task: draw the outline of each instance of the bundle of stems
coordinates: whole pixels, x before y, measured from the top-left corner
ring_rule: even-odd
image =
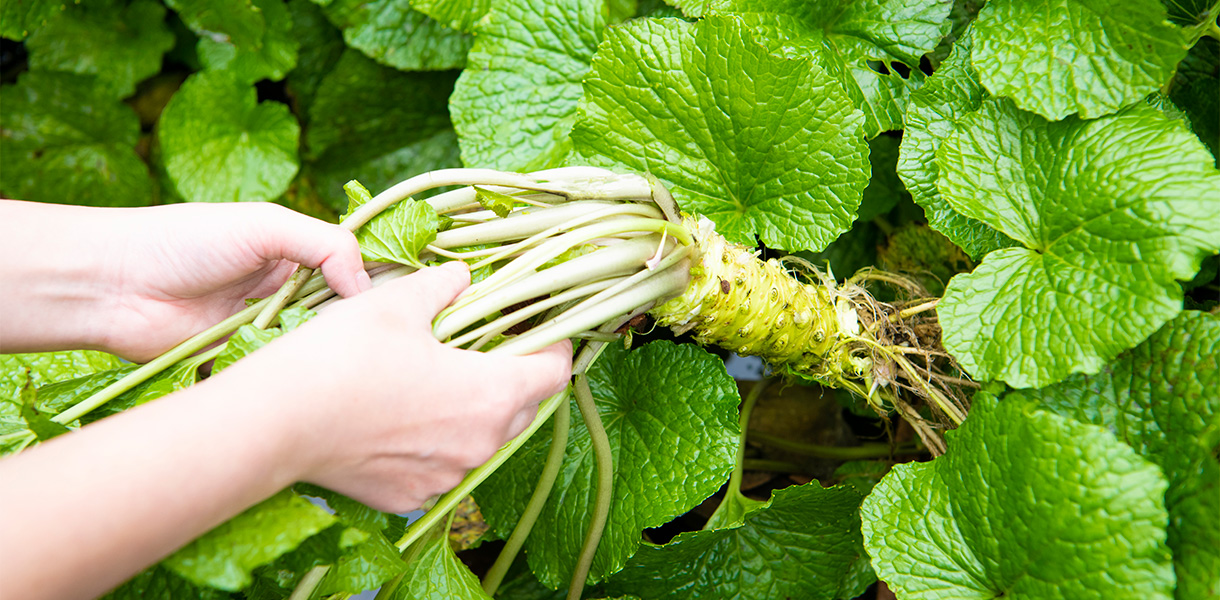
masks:
[[[939,429],[963,422],[966,408],[961,388],[971,384],[957,376],[951,360],[925,332],[935,330],[935,303],[917,283],[897,275],[865,270],[842,284],[812,265],[790,259],[762,261],[755,249],[734,244],[716,234],[709,220],[682,214],[663,185],[654,178],[587,167],[570,167],[526,174],[479,169],[451,169],[426,173],[397,184],[360,205],[340,222],[354,232],[394,205],[436,187],[462,186],[426,200],[447,225],[420,254],[417,264],[462,259],[476,273],[491,272],[464,291],[432,324],[436,338],[453,347],[514,354],[530,354],[563,339],[573,339],[577,351],[572,389],[593,441],[599,472],[596,511],[568,595],[579,599],[610,508],[612,469],[609,444],[587,385],[586,371],[624,324],[647,311],[658,323],[699,342],[765,358],[777,374],[799,377],[858,394],[882,414],[898,413],[910,423],[933,454],[944,450]],[[276,293],[190,339],[56,416],[54,421],[67,425],[170,367],[187,362],[198,365],[216,356],[224,346],[207,349],[248,323],[262,329],[275,324],[281,311],[290,307],[319,308],[339,299],[315,271],[302,268]],[[554,415],[553,448],[533,498],[484,585],[493,593],[546,501],[567,444],[567,392],[544,401],[533,424],[450,492],[440,497],[397,543],[405,556],[428,531],[444,526],[457,503],[502,464]],[[416,271],[416,265],[367,263],[374,286]],[[864,286],[878,280],[908,292],[912,299],[902,303],[879,303]],[[297,592],[307,595],[325,571],[305,577]],[[927,405],[933,420],[921,416],[916,404]],[[395,582],[382,588],[387,598]],[[489,196],[502,202],[489,207]]]

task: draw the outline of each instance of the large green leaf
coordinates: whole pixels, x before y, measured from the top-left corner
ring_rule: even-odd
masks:
[[[0,121],[0,195],[7,198],[99,206],[139,206],[148,204],[153,193],[148,168],[134,150],[140,130],[137,114],[96,83],[93,77],[68,73],[39,71],[22,74],[16,84],[0,87],[0,105],[4,105]]]
[[[324,200],[337,211],[347,207],[342,185],[356,178],[375,192],[415,175],[430,170],[459,166],[457,142],[447,113],[448,99],[455,79],[452,73],[405,73],[379,65],[355,51],[347,50],[322,82],[309,113],[311,127],[307,132],[308,155],[311,160],[310,171],[317,177]]]
[[[1200,39],[1180,65],[1171,86],[1169,96],[1173,102],[1185,112],[1195,133],[1208,147],[1216,158],[1216,164],[1220,167],[1220,39],[1208,38]]]
[[[715,221],[718,231],[732,241],[753,245],[757,234],[767,246],[789,250],[820,249],[850,227],[869,175],[866,145],[859,132],[861,116],[831,77],[809,60],[777,58],[753,41],[742,20],[732,17],[709,17],[694,25],[677,19],[635,20],[608,31],[587,79],[572,137],[577,150],[589,163],[650,172],[663,179],[684,209],[702,214]]]
[[[34,387],[38,387],[94,374],[122,367],[122,360],[112,355],[95,351],[70,351],[21,354],[0,354],[0,398],[16,400],[27,382]]]
[[[590,373],[590,384],[610,440],[614,459],[613,504],[608,522],[589,576],[595,582],[620,569],[639,546],[643,528],[659,526],[699,504],[722,485],[733,465],[739,431],[736,411],[739,400],[735,384],[725,371],[721,360],[697,347],[656,341],[630,352],[616,346],[607,349]],[[585,536],[595,500],[596,470],[589,434],[576,406],[564,464],[554,488],[525,548],[533,571],[543,583],[553,588],[567,584]],[[550,436],[538,434],[474,493],[486,519],[501,537],[507,537],[535,485],[550,445]]]
[[[916,203],[922,207],[930,226],[944,234],[976,260],[993,250],[1013,245],[1013,241],[984,223],[962,215],[943,199],[938,188],[939,168],[935,159],[937,150],[945,139],[956,130],[958,121],[979,108],[989,95],[978,82],[977,76],[970,62],[972,41],[968,30],[954,46],[952,53],[920,89],[911,93],[905,118],[906,128],[903,133],[897,169]]]
[[[1180,312],[1183,294],[1177,280],[1190,280],[1205,255],[1220,250],[1220,174],[1212,165],[1212,157],[1184,125],[1143,104],[1104,119],[1051,122],[1014,108],[1010,102],[993,99],[965,118],[937,152],[941,193],[958,212],[987,223],[1023,245],[991,253],[975,271],[952,279],[938,308],[946,346],[968,372],[983,380],[1000,379],[1016,387],[1039,387],[1060,380],[1072,373],[1093,373],[1124,350],[1134,346]]]
[[[901,129],[907,94],[923,80],[919,65],[921,56],[933,50],[949,29],[948,15],[952,5],[949,0],[820,0],[813,2],[802,0],[731,0],[714,12],[739,13],[753,25],[767,44],[792,57],[810,57],[837,81],[865,116],[864,129],[866,136],[872,137],[884,131]]]
[[[1168,82],[1188,49],[1182,31],[1167,20],[1166,10],[1159,0],[1052,0],[1041,2],[1022,0],[990,0],[979,13],[974,25],[974,51],[972,60],[983,85],[995,95],[1010,97],[1021,107],[1055,121],[1075,112],[1086,118],[1103,116],[1146,96]]]
[[[684,533],[663,546],[646,544],[608,585],[611,593],[631,593],[647,600],[660,599],[672,600],[714,598],[783,598],[791,600],[831,599],[854,596],[844,594],[849,568],[863,555],[858,509],[863,496],[852,487],[826,489],[815,483],[775,491],[767,504],[746,514],[744,524],[737,527]]]
[[[202,64],[209,69],[223,69],[231,72],[241,81],[251,83],[264,79],[281,80],[297,63],[299,42],[294,33],[293,20],[286,3],[281,0],[253,0],[256,8],[262,12],[267,24],[261,35],[256,48],[243,48],[229,41],[204,36],[199,39],[197,53]]]
[[[294,111],[308,128],[308,117],[314,98],[324,79],[332,70],[344,52],[345,46],[341,32],[327,20],[321,8],[308,0],[292,0],[287,4],[292,19],[293,35],[300,43],[297,65],[287,76],[287,90],[294,100]]]
[[[948,435],[948,453],[932,462],[897,465],[874,489],[861,506],[864,541],[878,575],[903,599],[989,598],[1053,600],[1154,600],[1171,598],[1175,580],[1166,540],[1165,480],[1158,469],[1100,427],[1078,423],[1016,401],[998,402],[983,393],[976,400],[964,426]]]
[[[1103,372],[1093,376],[1076,376],[1050,387],[1011,394],[1006,398],[1036,399],[1040,406],[1058,414],[1107,428],[1142,455],[1160,466],[1170,481],[1165,501],[1169,514],[1168,543],[1174,554],[1178,600],[1213,598],[1220,594],[1220,465],[1202,440],[1220,415],[1220,317],[1197,312],[1185,312],[1137,347],[1123,354]]]
[[[164,560],[162,564],[194,583],[231,591],[235,591],[250,584],[252,570],[295,548],[303,541],[331,525],[336,520],[332,515],[289,491],[283,491],[245,511],[193,541]]]
[[[568,134],[583,92],[581,82],[587,73],[606,24],[605,0],[546,0],[538,2],[507,2],[497,6],[481,29],[469,56],[469,65],[458,80],[451,101],[451,110],[460,141],[464,166],[512,170],[548,167],[564,157],[570,143]]]
[[[329,20],[342,30],[347,44],[382,64],[404,70],[440,70],[464,67],[466,55],[472,42],[471,37],[441,25],[424,14],[413,9],[409,0],[313,0],[322,7]]]
[[[484,33],[482,20],[486,17],[493,6],[495,0],[413,0],[412,5],[415,9],[425,14],[446,26],[462,31],[472,33],[477,29],[480,35]],[[500,2],[501,7],[508,4],[528,4],[528,2]]]
[[[8,38],[19,41],[24,39],[32,32],[43,26],[56,15],[60,13],[66,9],[65,2],[61,0],[7,0],[0,5],[0,37]]]
[[[383,534],[375,531],[368,534],[368,538],[346,550],[337,560],[319,586],[318,593],[322,595],[341,593],[355,594],[367,590],[373,589],[396,576],[407,568],[395,546],[389,542]]]
[[[115,0],[101,0],[82,4],[74,4],[32,34],[26,42],[31,70],[66,71],[97,76],[97,85],[119,98],[131,96],[136,91],[136,84],[161,70],[162,57],[174,44],[174,37],[165,23],[166,9],[161,3],[150,0],[137,0],[129,4]]]
[[[199,36],[232,44],[242,49],[255,50],[259,48],[267,25],[262,11],[256,7],[253,0],[166,0],[166,4],[174,10],[191,31]]]
[[[207,71],[191,75],[169,102],[159,122],[159,137],[166,169],[179,193],[188,201],[262,201],[275,199],[283,193],[298,170],[297,146],[300,128],[287,106],[274,102],[258,103],[255,89],[225,71]]]

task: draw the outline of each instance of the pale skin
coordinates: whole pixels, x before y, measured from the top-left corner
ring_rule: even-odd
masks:
[[[469,284],[469,272],[459,263],[427,269],[371,290],[353,235],[343,229],[272,205],[192,205],[134,209],[91,209],[0,200],[0,353],[92,347],[142,362],[243,307],[244,298],[271,295],[299,263],[321,269],[331,287],[347,298],[296,330],[196,386],[64,435],[0,462],[0,586],[22,598],[91,598],[102,594],[237,513],[299,480],[324,486],[382,510],[403,512],[450,488],[530,423],[541,400],[563,389],[571,372],[571,346],[565,342],[525,357],[495,356],[445,347],[432,337],[430,321]]]

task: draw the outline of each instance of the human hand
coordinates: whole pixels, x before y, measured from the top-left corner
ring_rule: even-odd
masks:
[[[134,211],[115,222],[126,233],[119,260],[101,273],[113,290],[110,323],[102,344],[116,354],[139,361],[150,359],[245,307],[245,299],[271,296],[300,264],[321,270],[331,288],[347,298],[371,287],[355,237],[344,228],[305,216],[274,204],[254,204],[184,204]]]
[[[535,417],[539,401],[562,390],[571,375],[571,344],[565,341],[531,356],[511,357],[445,347],[431,335],[431,322],[469,283],[469,273],[461,262],[443,266],[426,269],[335,305],[316,318],[218,374],[208,385],[230,385],[278,406],[273,410],[284,419],[277,427],[291,447],[284,461],[295,469],[294,478],[327,487],[385,511],[402,512],[419,507],[427,498],[455,487],[468,470],[482,464],[506,442],[524,430]]]
[[[243,308],[245,298],[271,296],[299,264],[320,268],[329,285],[342,296],[351,296],[371,287],[354,236],[346,230],[272,204],[190,204],[131,209],[102,209],[0,200],[0,250],[10,257],[0,268],[0,278],[22,292],[0,296],[0,307],[5,315],[4,352],[86,348],[104,350],[138,362],[148,360]]]

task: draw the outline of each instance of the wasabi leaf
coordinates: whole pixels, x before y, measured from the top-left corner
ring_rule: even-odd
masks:
[[[0,37],[20,41],[24,39],[32,32],[43,26],[57,15],[66,9],[65,3],[61,0],[9,0],[0,5]]]
[[[474,33],[477,27],[479,34],[484,34],[482,22],[492,8],[495,0],[412,0],[412,7],[430,17],[445,26],[468,33]],[[501,6],[509,4],[517,4],[514,2],[499,2]]]
[[[323,530],[335,521],[334,517],[295,494],[285,490],[254,506],[193,541],[164,560],[162,564],[193,583],[235,592],[250,584],[252,569],[271,561],[294,548],[307,538]]]
[[[198,58],[207,69],[230,71],[241,82],[252,83],[263,79],[280,80],[297,64],[299,43],[294,34],[293,21],[287,5],[281,0],[253,0],[255,7],[262,12],[267,24],[256,47],[248,49],[225,40],[220,40],[205,36],[200,38],[197,49]]]
[[[369,261],[390,262],[423,267],[419,254],[436,238],[439,222],[436,212],[429,203],[407,199],[384,211],[358,230],[356,234],[364,258]]]
[[[472,41],[471,37],[445,27],[413,8],[408,0],[314,0],[323,10],[329,20],[343,31],[343,36],[348,45],[382,64],[402,70],[443,70],[463,67]]]
[[[924,77],[919,67],[921,57],[934,49],[949,29],[948,16],[952,3],[942,0],[869,0],[864,2],[840,0],[799,1],[729,0],[713,12],[741,14],[755,29],[764,43],[790,57],[810,57],[837,81],[865,117],[864,132],[870,138],[884,131],[900,129],[907,95]]]
[[[1054,121],[1078,112],[1084,119],[1107,115],[1146,96],[1168,82],[1188,49],[1182,31],[1167,20],[1166,9],[1159,0],[1056,0],[1049,2],[1027,2],[1023,0],[991,0],[981,9],[973,26],[975,44],[972,60],[983,85],[994,94],[1012,98],[1018,106]]]
[[[239,327],[226,343],[224,348],[213,362],[212,372],[215,374],[230,366],[237,361],[269,343],[284,333],[282,329],[277,328],[261,329],[252,325],[248,324]]]
[[[28,382],[36,388],[123,367],[123,361],[112,355],[95,351],[78,350],[71,351],[19,354],[0,354],[0,398],[18,400],[22,390]]]
[[[549,0],[538,2],[506,2],[498,5],[481,28],[469,55],[469,65],[457,82],[451,102],[451,111],[462,149],[462,158],[465,166],[512,170],[555,166],[571,146],[568,134],[583,92],[581,82],[587,74],[606,25],[605,0]]]
[[[149,0],[137,0],[129,4],[112,0],[102,0],[83,4],[74,4],[48,21],[46,25],[35,31],[25,43],[30,52],[29,63],[31,70],[64,71],[96,76],[98,87],[113,94],[116,99],[128,97],[135,93],[136,84],[161,70],[162,57],[174,44],[174,37],[165,23],[166,9],[162,4]]]
[[[290,0],[287,4],[292,20],[292,37],[300,42],[296,67],[289,73],[286,79],[288,93],[292,96],[298,117],[302,120],[303,125],[309,125],[308,117],[313,100],[325,76],[330,73],[346,48],[341,32],[327,20],[321,8],[309,0]]]
[[[460,166],[456,139],[446,111],[455,76],[449,73],[405,73],[379,65],[358,52],[347,50],[321,84],[310,110],[306,142],[311,174],[316,178],[324,200],[339,212],[346,208],[346,200],[342,185],[353,178],[376,192],[417,174],[436,169]]]
[[[1005,398],[1035,400],[1042,409],[1109,429],[1144,457],[1160,466],[1170,482],[1165,501],[1169,516],[1168,545],[1172,550],[1178,584],[1175,598],[1182,600],[1206,598],[1220,590],[1220,465],[1203,440],[1220,415],[1220,317],[1197,312],[1184,312],[1140,345],[1123,354],[1104,371],[1092,376],[1074,376],[1053,386],[1037,390],[1022,390]]]
[[[1000,379],[1015,387],[1041,387],[1076,373],[1093,373],[1124,350],[1137,344],[1182,310],[1182,292],[1177,280],[1188,280],[1198,271],[1201,259],[1220,249],[1220,172],[1214,170],[1212,157],[1181,121],[1169,119],[1154,108],[1139,104],[1107,118],[1085,121],[1073,117],[1056,124],[1014,108],[1010,102],[992,99],[964,120],[937,152],[941,194],[958,212],[988,224],[1022,244],[1018,247],[994,251],[972,272],[952,279],[938,308],[945,346],[969,373],[982,380]]]
[[[231,44],[245,50],[255,50],[259,48],[267,25],[263,13],[255,5],[253,0],[166,0],[166,4],[175,11],[189,29],[200,37]]]
[[[718,232],[734,242],[752,244],[757,234],[767,246],[788,250],[821,249],[851,225],[869,174],[865,143],[859,132],[861,117],[833,80],[810,60],[777,58],[754,42],[743,22],[733,17],[708,17],[695,25],[675,19],[633,21],[608,31],[587,78],[572,139],[579,154],[595,165],[651,172],[663,180],[683,209],[705,215],[716,223]]]
[[[1078,423],[1016,401],[996,402],[993,396],[978,394],[964,426],[948,435],[948,453],[932,462],[896,465],[863,502],[863,539],[879,577],[901,598],[991,598],[1055,600],[1094,598],[1144,600],[1172,598],[1174,577],[1166,540],[1165,480],[1158,469],[1099,427]]]
[[[721,487],[733,465],[739,431],[737,417],[738,393],[721,360],[697,347],[656,341],[630,352],[617,345],[610,345],[589,373],[594,398],[610,439],[614,460],[613,505],[589,578],[598,581],[621,569],[640,544],[642,529],[661,525],[694,507]],[[548,501],[525,547],[531,568],[543,584],[554,589],[567,583],[586,532],[595,499],[596,472],[587,428],[577,406],[572,406],[572,424],[564,465]],[[515,456],[473,492],[484,516],[499,536],[507,538],[534,486],[551,442],[546,425]]]
[[[380,532],[371,532],[366,539],[344,552],[330,570],[319,586],[319,594],[326,595],[341,593],[354,594],[380,586],[408,568],[403,561],[399,552]]]
[[[746,514],[744,524],[737,527],[684,533],[663,546],[645,544],[621,572],[613,577],[608,586],[611,593],[632,593],[648,599],[752,598],[820,599],[831,600],[845,596],[846,577],[852,564],[863,556],[858,517],[858,509],[863,496],[852,488],[844,487],[825,489],[815,482],[776,491],[765,505]]]
[[[937,184],[940,174],[935,153],[944,140],[956,130],[958,121],[979,108],[989,95],[982,87],[970,62],[972,39],[968,30],[954,46],[950,55],[920,89],[911,93],[907,107],[897,170],[916,203],[922,207],[929,225],[946,236],[976,260],[997,249],[1012,246],[1015,242],[986,224],[958,213],[942,196]]]
[[[1170,87],[1169,97],[1188,117],[1192,129],[1216,158],[1216,164],[1220,167],[1220,40],[1208,37],[1200,40],[1181,63]]]
[[[483,591],[478,579],[455,555],[443,527],[437,527],[413,544],[405,558],[407,568],[402,579],[388,596],[388,600],[413,600],[419,598],[443,598],[457,600],[492,600]]]
[[[159,125],[159,139],[163,152],[165,167],[177,190],[188,201],[224,202],[229,201],[263,201],[277,198],[285,191],[298,169],[297,147],[300,127],[286,106],[275,102],[258,103],[255,89],[226,71],[205,72],[190,76],[166,106]]]
[[[103,597],[103,600],[182,600],[186,599],[199,600],[228,600],[230,595],[219,590],[196,585],[178,575],[168,568],[158,565],[144,571],[134,577]]]
[[[8,198],[97,206],[141,206],[150,203],[152,186],[147,166],[135,152],[140,130],[138,118],[133,110],[116,99],[114,93],[97,84],[93,77],[69,73],[36,71],[22,74],[16,84],[0,87],[0,104],[5,108],[0,123],[0,192]]]

